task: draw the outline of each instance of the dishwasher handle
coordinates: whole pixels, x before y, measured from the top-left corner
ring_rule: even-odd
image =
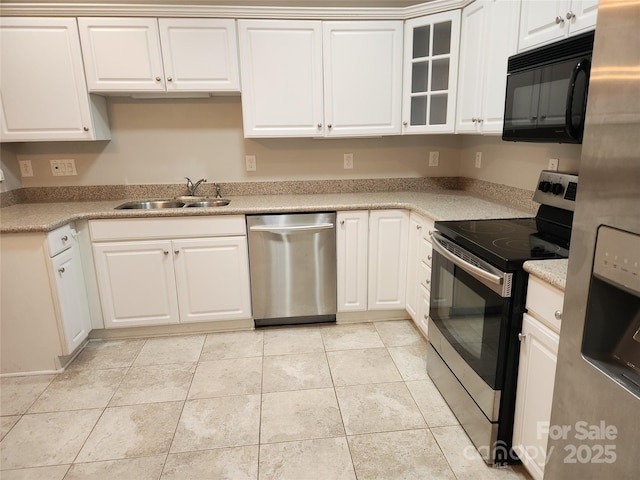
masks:
[[[252,231],[273,233],[278,234],[298,232],[310,232],[314,231],[330,229],[334,228],[334,223],[320,223],[322,224],[303,225],[281,226],[261,225],[251,226],[249,229]]]

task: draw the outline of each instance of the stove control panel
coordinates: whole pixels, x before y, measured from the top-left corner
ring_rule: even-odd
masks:
[[[533,197],[534,201],[539,203],[573,211],[575,207],[575,203],[578,183],[578,176],[575,174],[553,171],[543,170],[540,175],[536,190]]]

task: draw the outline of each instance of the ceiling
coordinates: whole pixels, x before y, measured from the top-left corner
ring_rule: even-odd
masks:
[[[176,5],[180,4],[191,5],[213,5],[236,6],[257,6],[261,7],[272,6],[295,7],[391,7],[400,8],[419,4],[428,3],[435,0],[181,0],[71,0],[51,1],[45,2],[42,0],[38,1],[30,0],[0,0],[0,3],[11,3],[22,4],[45,3],[88,4],[115,4]]]

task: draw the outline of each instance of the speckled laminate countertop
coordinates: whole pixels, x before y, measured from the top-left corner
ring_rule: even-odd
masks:
[[[564,292],[566,282],[568,259],[558,259],[556,260],[538,260],[528,261],[524,263],[524,270],[528,272],[529,274],[539,278]]]
[[[71,221],[83,219],[158,217],[169,216],[188,216],[234,214],[268,213],[399,208],[412,210],[436,220],[458,220],[467,219],[532,217],[530,213],[486,200],[458,190],[440,190],[431,192],[390,192],[329,194],[264,195],[230,196],[231,203],[225,207],[142,210],[114,210],[116,206],[125,203],[128,199],[101,201],[20,204],[0,209],[0,233],[41,232],[50,231]]]

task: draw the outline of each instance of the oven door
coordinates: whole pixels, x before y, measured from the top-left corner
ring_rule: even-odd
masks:
[[[480,378],[493,390],[501,390],[504,378],[505,356],[510,327],[512,274],[503,272],[470,253],[437,232],[432,233],[433,255],[430,318],[439,331],[429,335],[435,349],[469,392],[488,390]],[[469,367],[476,375],[469,372]]]

